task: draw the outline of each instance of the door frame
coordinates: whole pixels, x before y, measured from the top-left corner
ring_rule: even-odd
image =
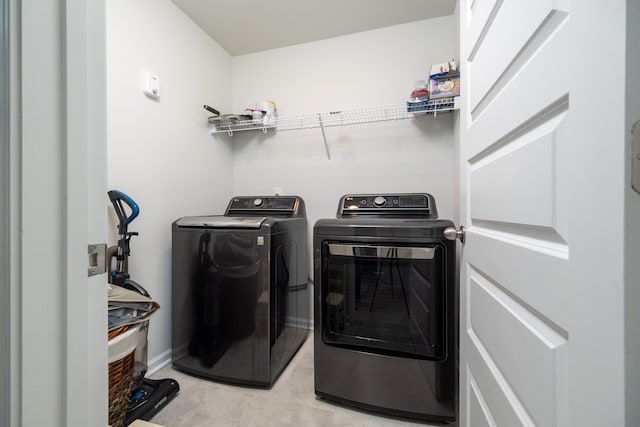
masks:
[[[9,0],[0,0],[0,139],[0,425],[9,425],[11,405],[11,366],[10,362],[11,352],[11,332],[10,280],[9,265],[10,250],[9,233],[9,215],[10,209],[9,196],[9,157],[10,135],[9,131],[10,113],[10,81],[9,77],[10,63],[10,55],[9,42],[10,38],[9,15]]]
[[[106,89],[105,0],[54,0],[49,2],[6,0],[11,10],[11,107],[10,195],[9,238],[11,303],[10,310],[10,403],[9,423],[2,425],[94,426],[107,425],[106,275],[87,278],[87,244],[106,241]]]

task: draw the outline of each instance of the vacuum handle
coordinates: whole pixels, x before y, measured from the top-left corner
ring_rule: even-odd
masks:
[[[121,234],[125,233],[127,226],[139,215],[139,207],[133,199],[124,193],[117,190],[110,190],[108,195],[113,205],[120,222],[120,232]],[[130,207],[131,213],[127,216],[123,203]]]
[[[127,289],[137,292],[143,296],[148,297],[150,297],[150,295],[144,287],[143,287],[138,283],[130,279],[127,279],[121,286]]]

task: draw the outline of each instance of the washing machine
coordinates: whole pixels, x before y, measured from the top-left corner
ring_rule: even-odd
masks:
[[[258,387],[271,387],[306,338],[310,322],[307,263],[307,223],[304,201],[298,196],[266,196],[262,197],[232,197],[223,215],[181,217],[172,224],[172,362],[176,369],[210,379]]]
[[[458,369],[458,299],[456,271],[456,242],[444,238],[444,230],[454,226],[452,221],[438,219],[435,199],[428,193],[408,194],[382,194],[348,195],[341,198],[336,218],[318,220],[314,226],[314,345],[315,393],[323,398],[363,409],[391,415],[441,422],[456,421]]]

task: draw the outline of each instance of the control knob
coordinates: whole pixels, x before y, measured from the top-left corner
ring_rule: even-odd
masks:
[[[386,200],[384,197],[380,196],[379,196],[375,198],[374,201],[375,206],[384,206],[386,202]]]
[[[259,207],[263,205],[264,201],[262,200],[264,199],[258,198],[254,200],[253,203],[255,207]]]

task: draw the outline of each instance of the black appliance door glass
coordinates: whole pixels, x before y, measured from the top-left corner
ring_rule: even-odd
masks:
[[[321,296],[323,340],[326,344],[357,348],[382,353],[396,353],[422,358],[441,360],[446,357],[444,344],[445,318],[445,248],[437,244],[408,246],[382,243],[370,244],[324,241],[322,247],[322,269]]]

